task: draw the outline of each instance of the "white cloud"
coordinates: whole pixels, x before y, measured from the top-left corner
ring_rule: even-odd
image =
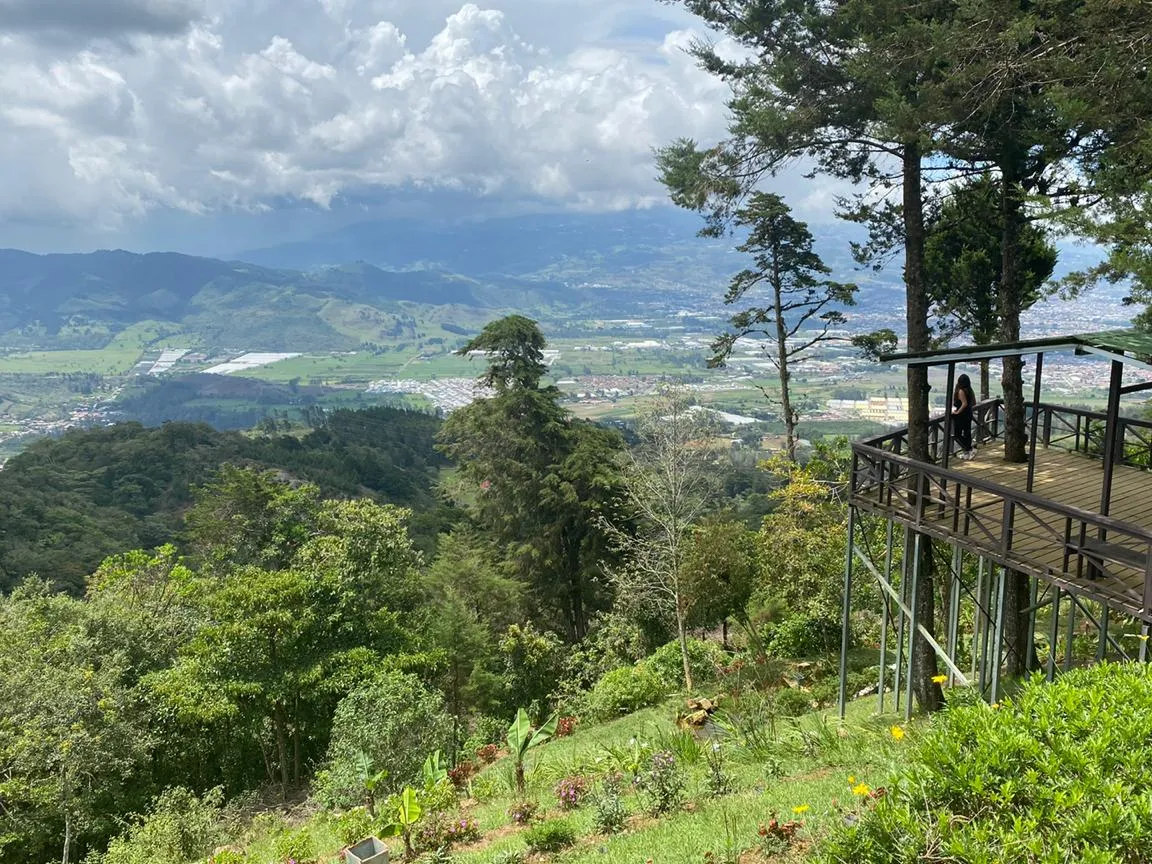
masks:
[[[337,196],[383,187],[442,187],[510,198],[541,198],[578,208],[620,208],[664,199],[655,181],[650,149],[683,134],[710,140],[724,133],[724,86],[699,70],[682,50],[691,34],[679,29],[652,39],[608,39],[606,34],[625,11],[650,12],[652,0],[531,1],[573,22],[563,39],[538,45],[518,33],[517,15],[534,22],[525,0],[492,0],[509,11],[467,3],[431,27],[426,15],[442,1],[431,0],[418,11],[392,0],[288,0],[278,3],[209,0],[203,20],[189,0],[82,0],[125,11],[120,41],[88,42],[78,48],[40,40],[28,22],[35,2],[56,9],[55,21],[78,0],[0,0],[0,221],[49,220],[114,227],[160,206],[204,213],[225,208],[261,208],[287,197],[326,206]]]

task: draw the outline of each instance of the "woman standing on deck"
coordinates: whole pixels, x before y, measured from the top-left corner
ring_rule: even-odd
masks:
[[[972,438],[972,424],[975,400],[975,396],[968,374],[961,374],[957,380],[953,395],[952,414],[952,426],[954,439],[960,446],[959,458],[968,460],[974,458],[976,454]]]

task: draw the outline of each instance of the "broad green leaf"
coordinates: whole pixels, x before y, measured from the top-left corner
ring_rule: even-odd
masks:
[[[554,714],[533,734],[530,741],[525,749],[531,749],[544,743],[554,736],[557,728],[558,720],[558,715]]]
[[[532,734],[532,728],[530,720],[524,708],[519,708],[516,717],[508,731],[507,740],[510,749],[513,754],[523,754],[529,747]]]

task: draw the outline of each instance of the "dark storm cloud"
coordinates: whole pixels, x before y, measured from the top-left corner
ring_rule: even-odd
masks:
[[[142,34],[163,35],[180,33],[203,14],[203,0],[0,0],[0,31],[76,39],[113,38]]]

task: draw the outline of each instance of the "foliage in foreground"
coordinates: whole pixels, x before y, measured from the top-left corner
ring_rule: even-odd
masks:
[[[1131,862],[1144,860],[1152,835],[1152,746],[1148,719],[1152,714],[1152,667],[1110,664],[1071,672],[1050,686],[1038,678],[1025,686],[1016,698],[993,709],[979,703],[947,710],[917,746],[901,776],[854,825],[838,830],[823,849],[820,861],[884,864],[895,861],[948,862],[1030,861]]]

